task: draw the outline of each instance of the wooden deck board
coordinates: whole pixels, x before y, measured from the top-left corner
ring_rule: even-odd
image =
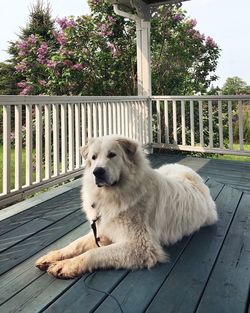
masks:
[[[74,209],[75,204],[79,209],[80,205],[80,200],[79,196],[80,192],[80,188],[76,188],[63,194],[42,203],[31,208],[27,210],[17,214],[4,220],[0,221],[0,235],[1,235],[23,225],[24,224],[31,221],[31,220],[42,216],[50,212],[53,214],[57,208],[61,210],[61,208],[65,209],[68,207]]]
[[[7,272],[0,277],[0,284],[1,288],[0,299],[0,305],[6,302],[28,286],[34,281],[38,279],[41,275],[47,275],[43,272],[37,269],[34,265],[36,260],[40,257],[52,250],[58,249],[63,247],[81,236],[89,230],[89,226],[88,223],[84,223],[66,235],[62,237],[47,247],[41,250],[36,254]]]
[[[204,288],[220,249],[227,232],[241,196],[242,193],[229,187],[224,187],[216,200],[216,202],[219,214],[219,222],[215,225],[203,228],[198,232],[194,234],[192,239],[182,255],[180,259],[147,310],[147,312],[155,313],[160,312],[164,309],[164,312],[179,313],[190,313],[194,311]]]
[[[79,211],[74,212],[63,219],[58,221],[51,225],[47,228],[22,241],[17,245],[13,246],[6,250],[1,254],[0,265],[0,275],[17,265],[36,253],[40,250],[59,238],[79,225],[84,221],[82,213]]]
[[[222,248],[220,254],[207,285],[198,307],[197,313],[226,313],[231,312],[238,313],[246,311],[246,300],[248,296],[248,292],[250,276],[250,194],[244,194],[242,198]]]
[[[250,192],[250,164],[227,161],[196,158],[175,154],[155,154],[148,157],[153,167],[159,167],[164,164],[178,162],[196,169],[203,178],[210,177],[206,182],[214,199],[216,199],[220,216],[219,224],[207,227],[167,249],[171,258],[169,263],[159,264],[150,271],[146,270],[131,272],[124,270],[116,271],[112,270],[96,272],[88,278],[87,285],[112,294],[117,298],[125,312],[191,312],[204,313],[208,312],[221,313],[246,313],[249,302],[248,292],[250,277],[249,269],[250,247],[249,226],[250,216],[250,194],[242,192]],[[77,187],[6,219],[0,222],[0,313],[18,312],[29,313],[45,311],[53,313],[58,312],[120,312],[116,302],[107,295],[86,288],[83,277],[74,280],[60,281],[35,268],[35,260],[47,252],[67,244],[89,230],[89,226],[80,210],[80,188]]]

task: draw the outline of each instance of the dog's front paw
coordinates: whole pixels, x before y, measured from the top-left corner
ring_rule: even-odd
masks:
[[[47,268],[47,272],[55,277],[62,279],[70,279],[76,277],[80,275],[84,272],[83,268],[81,268],[81,265],[77,260],[73,259],[66,259],[68,260],[64,260],[56,262],[50,265],[48,269]]]
[[[55,262],[61,260],[62,257],[60,252],[58,251],[60,250],[55,250],[57,251],[52,251],[40,258],[36,261],[36,267],[40,268],[39,269],[44,271],[47,270],[48,267]]]

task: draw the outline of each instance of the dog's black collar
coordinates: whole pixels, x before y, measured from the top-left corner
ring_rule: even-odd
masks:
[[[97,217],[95,218],[97,219],[92,220],[91,227],[93,231],[94,236],[96,245],[98,246],[96,247],[100,247],[99,243],[100,239],[101,238],[97,237],[97,230],[96,223],[100,218],[100,216],[99,216]]]

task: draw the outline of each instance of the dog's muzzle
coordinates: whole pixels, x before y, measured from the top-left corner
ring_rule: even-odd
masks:
[[[101,187],[108,184],[107,178],[106,175],[106,170],[102,167],[96,167],[93,172],[93,174],[95,177],[95,181],[97,186],[100,187]]]
[[[114,186],[116,183],[116,181],[112,183],[109,181],[107,173],[105,169],[106,168],[100,167],[96,167],[93,172],[93,174],[95,177],[95,182],[98,187],[109,186]]]

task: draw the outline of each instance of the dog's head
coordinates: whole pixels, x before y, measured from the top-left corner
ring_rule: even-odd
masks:
[[[101,137],[93,139],[90,139],[87,145],[82,147],[81,152],[86,161],[86,166],[91,173],[96,185],[99,187],[107,186],[110,187],[119,184],[126,173],[128,173],[132,166],[134,161],[134,158],[138,148],[138,144],[134,141],[127,139],[127,138],[107,136],[108,137]]]

